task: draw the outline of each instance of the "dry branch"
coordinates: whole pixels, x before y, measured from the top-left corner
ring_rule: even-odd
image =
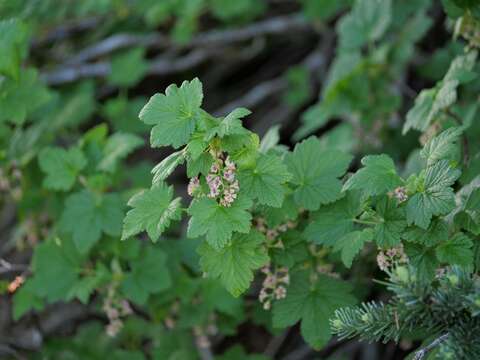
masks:
[[[224,45],[246,40],[256,37],[270,35],[285,33],[287,31],[293,31],[309,29],[312,26],[306,21],[302,15],[294,14],[267,19],[238,29],[220,30],[213,30],[198,34],[191,39],[191,41],[185,44],[173,44],[168,36],[160,33],[142,34],[116,34],[80,51],[73,57],[66,61],[66,64],[80,64],[109,54],[117,50],[135,46],[141,46],[163,48],[171,46],[182,48],[186,48]]]
[[[41,75],[42,80],[49,85],[60,85],[87,78],[106,78],[111,72],[111,64],[108,62],[99,62],[92,64],[83,64],[72,66],[66,66]],[[159,57],[148,63],[148,69],[145,75],[164,75],[173,74],[190,69],[202,63],[214,55],[215,51],[208,51],[199,49],[192,51],[186,55],[178,58],[167,58]]]

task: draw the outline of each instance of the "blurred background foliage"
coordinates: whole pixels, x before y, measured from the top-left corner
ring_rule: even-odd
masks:
[[[268,132],[288,146],[313,133],[326,146],[352,152],[358,160],[363,154],[385,152],[401,163],[405,175],[419,168],[419,149],[428,139],[456,120],[446,114],[421,129],[427,136],[414,131],[401,135],[406,116],[420,90],[438,85],[456,55],[462,54],[465,43],[478,47],[480,8],[476,1],[386,0],[161,0],[0,0],[0,259],[0,356],[7,358],[60,359],[210,359],[201,343],[206,341],[217,359],[402,359],[416,340],[402,342],[399,346],[334,340],[317,353],[303,342],[297,327],[281,332],[272,328],[269,312],[263,310],[256,299],[257,284],[243,299],[232,298],[217,282],[200,277],[195,241],[183,239],[184,223],[157,244],[132,240],[118,242],[119,228],[127,199],[139,189],[151,185],[150,169],[169,153],[148,148],[148,128],[138,120],[138,113],[149,97],[171,84],[198,76],[204,85],[206,111],[223,116],[239,105],[253,111],[245,125],[262,136]],[[68,239],[58,248],[57,233],[75,233],[76,223],[61,220],[69,210],[66,199],[75,185],[111,195],[110,217],[99,225],[98,242],[87,256],[77,253]],[[351,274],[358,298],[385,298],[383,290],[366,280],[376,276],[374,257],[354,266]],[[465,83],[456,112],[473,124],[477,112],[480,81]],[[466,185],[480,169],[480,126],[472,126],[468,133],[471,163],[461,182]],[[108,336],[108,305],[122,314],[116,337]],[[173,173],[181,197],[186,194],[184,168]],[[128,287],[122,279],[147,273],[138,288]],[[54,178],[61,162],[69,165],[60,183]],[[75,153],[75,147],[82,147],[86,158]],[[125,298],[135,305],[121,308]],[[27,278],[25,285],[12,289],[16,278],[19,286]],[[158,287],[158,277],[163,276],[162,286]]]

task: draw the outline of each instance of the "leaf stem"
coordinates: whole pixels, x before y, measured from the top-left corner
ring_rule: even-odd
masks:
[[[353,221],[355,223],[366,225],[372,225],[374,226],[379,224],[378,222],[363,220],[354,218]]]

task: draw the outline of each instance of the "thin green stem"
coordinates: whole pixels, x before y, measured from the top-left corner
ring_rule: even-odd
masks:
[[[353,222],[356,223],[366,225],[372,225],[374,226],[379,224],[379,222],[370,221],[358,219],[353,219]]]

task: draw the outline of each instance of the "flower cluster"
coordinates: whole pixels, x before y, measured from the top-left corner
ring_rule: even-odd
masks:
[[[435,273],[435,277],[437,278],[441,278],[445,276],[447,272],[447,268],[443,267],[436,269]]]
[[[206,177],[206,181],[209,189],[208,197],[217,199],[222,206],[226,207],[230,207],[237,197],[239,189],[239,184],[236,178],[236,164],[227,156],[225,160],[223,160],[221,155],[216,157],[215,161],[212,165],[208,174]],[[195,189],[196,180],[192,185],[192,189]]]
[[[102,308],[107,316],[109,322],[106,328],[106,333],[112,337],[116,336],[123,326],[123,322],[121,318],[131,314],[133,312],[127,300],[118,298],[116,290],[116,286],[111,285],[108,289],[108,292],[103,304]]]
[[[382,271],[386,271],[393,267],[397,265],[404,264],[408,263],[408,258],[404,251],[403,245],[399,245],[399,246],[388,249],[386,251],[380,250],[377,256],[377,263],[379,267]]]
[[[405,187],[398,187],[394,190],[393,195],[399,202],[403,202],[407,200],[408,199],[408,195],[406,190]]]
[[[331,277],[339,279],[340,278],[340,274],[336,272],[333,271],[334,266],[332,265],[334,264],[317,264],[316,268],[315,268],[317,273],[327,275]]]
[[[422,146],[425,146],[427,143],[441,132],[442,126],[440,121],[436,121],[438,122],[434,122],[423,132],[424,133],[420,136],[419,141]]]
[[[7,289],[10,294],[12,294],[16,292],[20,286],[24,283],[25,279],[24,276],[23,276],[19,275],[21,276],[16,276],[14,280],[8,284],[8,288]]]
[[[195,341],[198,348],[211,348],[211,342],[208,336],[214,336],[218,334],[218,329],[215,323],[216,321],[216,317],[214,313],[209,315],[208,322],[207,326],[193,326],[193,333],[195,337]]]
[[[267,246],[271,247],[284,249],[283,242],[278,238],[280,234],[285,232],[296,227],[298,224],[292,221],[288,221],[277,226],[273,228],[269,228],[266,223],[265,219],[261,217],[257,217],[255,220],[255,226],[257,230],[265,235],[267,240]]]
[[[14,160],[8,167],[0,168],[0,193],[9,193],[14,200],[20,200],[22,196],[22,190],[21,186],[22,172]]]
[[[467,12],[461,17],[457,21],[455,27],[455,35],[461,34],[465,39],[467,39],[472,47],[480,47],[480,23],[471,13]]]
[[[200,188],[200,182],[198,177],[194,177],[190,179],[187,189],[187,192],[189,196],[194,196],[199,188]]]
[[[177,300],[171,304],[167,317],[166,315],[164,322],[166,327],[166,328],[171,329],[175,328],[177,320],[177,318],[180,308],[180,304]]]
[[[263,304],[263,308],[266,310],[270,309],[273,301],[282,299],[286,297],[287,293],[287,286],[289,285],[290,279],[289,275],[288,268],[284,267],[279,268],[272,271],[269,265],[264,267],[260,270],[266,275],[262,285],[262,288],[259,294],[259,301]]]

